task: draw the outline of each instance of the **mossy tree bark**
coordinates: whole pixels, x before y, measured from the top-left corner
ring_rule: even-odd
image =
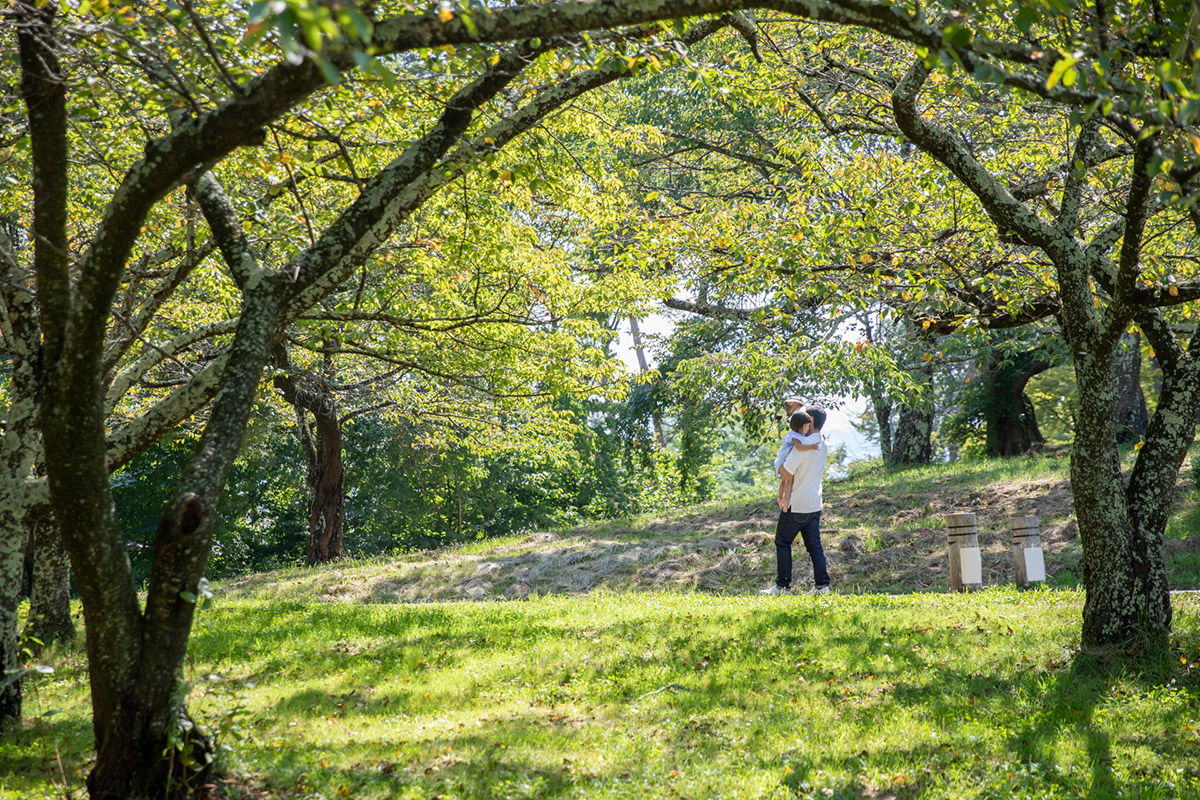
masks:
[[[1141,384],[1141,334],[1137,331],[1124,333],[1116,350],[1114,365],[1117,385],[1116,428],[1117,440],[1123,444],[1129,444],[1137,441],[1146,433],[1149,422],[1148,410]]]
[[[934,418],[932,363],[928,363],[912,371],[914,379],[920,389],[919,398],[901,400],[897,424],[891,450],[892,464],[903,465],[929,464],[932,458],[932,434]]]
[[[22,637],[32,643],[40,642],[44,646],[57,642],[69,642],[74,638],[75,630],[70,613],[70,563],[57,522],[48,506],[44,505],[31,511],[27,518],[30,544],[33,549],[33,565],[32,588],[26,627]]]

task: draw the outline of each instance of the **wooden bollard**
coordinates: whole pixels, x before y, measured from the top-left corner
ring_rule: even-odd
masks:
[[[1046,577],[1044,557],[1040,538],[1039,521],[1037,515],[1015,518],[1010,524],[1012,535],[1012,551],[1016,583],[1024,588],[1035,583],[1044,583]]]
[[[967,512],[946,515],[948,541],[951,590],[955,592],[976,591],[982,589],[982,580],[981,555],[978,543],[976,520],[976,514]]]

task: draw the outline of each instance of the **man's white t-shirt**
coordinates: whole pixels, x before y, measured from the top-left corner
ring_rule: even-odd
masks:
[[[794,513],[810,513],[822,510],[822,482],[827,456],[827,447],[821,434],[817,433],[804,437],[802,444],[818,444],[818,450],[799,450],[794,448],[785,460],[783,467],[793,475],[793,483],[790,499],[790,510]]]

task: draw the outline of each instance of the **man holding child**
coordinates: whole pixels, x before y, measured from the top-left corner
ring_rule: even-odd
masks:
[[[780,511],[775,538],[777,562],[776,584],[761,593],[771,595],[791,593],[792,567],[792,545],[797,536],[801,537],[813,565],[814,585],[808,594],[824,594],[830,592],[830,581],[827,570],[827,564],[820,538],[820,516],[822,508],[822,482],[828,449],[820,432],[826,419],[826,412],[817,405],[801,411],[799,398],[788,398],[785,402],[790,430],[775,460],[776,471],[781,479],[777,499]]]

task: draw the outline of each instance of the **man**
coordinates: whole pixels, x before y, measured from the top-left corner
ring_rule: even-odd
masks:
[[[792,545],[797,535],[801,536],[813,565],[814,585],[808,594],[824,594],[830,592],[830,581],[827,570],[827,564],[820,538],[820,515],[822,508],[822,483],[828,449],[819,433],[827,417],[826,412],[818,406],[809,406],[804,413],[812,419],[810,425],[818,433],[815,451],[792,448],[780,470],[781,480],[778,498],[780,513],[775,539],[777,562],[776,584],[762,593],[772,595],[791,593],[792,563]]]

